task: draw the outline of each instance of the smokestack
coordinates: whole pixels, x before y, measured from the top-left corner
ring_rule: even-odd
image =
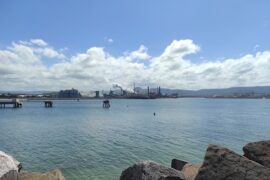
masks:
[[[99,95],[99,91],[95,91],[95,98],[99,98],[100,96]]]
[[[148,96],[150,92],[149,85],[147,90]]]

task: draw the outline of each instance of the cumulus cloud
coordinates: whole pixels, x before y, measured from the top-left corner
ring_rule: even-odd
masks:
[[[65,57],[65,55],[57,51],[52,48],[47,47],[45,48],[38,48],[34,49],[34,53],[35,52],[49,58],[64,59]]]
[[[153,86],[160,85],[163,87],[189,89],[212,88],[218,88],[236,86],[270,85],[270,51],[258,52],[254,54],[248,54],[236,59],[232,59],[228,58],[221,61],[205,61],[201,63],[194,63],[185,57],[187,54],[198,53],[200,47],[191,40],[175,40],[165,48],[159,56],[153,57],[148,54],[148,50],[145,46],[141,45],[137,50],[129,52],[117,57],[110,54],[102,47],[92,47],[81,53],[68,57],[61,51],[56,50],[47,44],[35,44],[31,41],[20,41],[12,43],[9,47],[0,50],[0,77],[1,90],[39,90],[43,89],[50,90],[56,90],[74,87],[83,90],[96,90],[109,89],[114,84],[120,84],[126,88],[131,88],[134,82],[140,85],[144,85],[148,84]],[[65,61],[50,61],[54,64],[46,63],[50,59],[62,59],[64,57]]]
[[[148,53],[147,51],[149,50],[143,45],[141,45],[138,50],[134,51],[130,53],[127,53],[130,58],[134,60],[146,60],[151,58],[151,57]]]
[[[30,42],[35,45],[42,46],[47,46],[47,42],[43,41],[45,40],[39,39],[31,39]]]
[[[189,39],[185,40],[175,40],[168,46],[166,48],[162,55],[162,56],[172,58],[182,57],[188,54],[196,53],[197,52],[200,50],[199,46],[193,43],[193,41]]]

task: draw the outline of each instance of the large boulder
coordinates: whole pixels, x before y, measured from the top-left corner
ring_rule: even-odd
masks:
[[[182,160],[177,159],[173,159],[171,162],[171,168],[173,168],[177,170],[181,171],[185,164],[187,164],[187,162]]]
[[[182,169],[183,170],[181,170],[184,175],[186,180],[194,180],[198,173],[198,171],[201,166],[201,164],[190,164],[188,163],[184,165]]]
[[[209,145],[206,152],[203,164],[199,170],[198,174],[195,179],[198,180],[270,180],[270,169],[250,160],[243,156],[239,155],[228,149],[215,145]]]
[[[171,168],[178,170],[182,172],[186,180],[194,180],[196,176],[201,165],[202,164],[191,164],[186,161],[177,159],[173,159],[171,163]]]
[[[45,173],[31,172],[21,172],[19,175],[19,180],[65,180],[65,179],[60,170],[56,169],[57,170],[53,170]]]
[[[169,168],[154,162],[150,161],[145,161],[140,163],[139,163],[132,165],[134,166],[129,167],[123,171],[121,175],[120,180],[183,180],[185,179],[183,173],[172,168]]]
[[[7,154],[4,152],[0,151],[0,180],[18,180],[18,174],[21,167],[21,164],[11,156]]]
[[[258,162],[258,163],[270,168],[270,140],[268,141],[262,141],[249,143],[243,147],[244,155],[246,157],[251,160]]]

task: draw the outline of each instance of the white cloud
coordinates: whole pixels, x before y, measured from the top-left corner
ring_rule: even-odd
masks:
[[[182,57],[188,54],[190,54],[198,52],[201,49],[195,44],[194,44],[192,40],[188,39],[186,40],[175,40],[168,46],[167,47],[163,53],[162,56],[169,58]]]
[[[198,52],[200,48],[190,40],[174,40],[171,44],[166,47],[164,51],[160,56],[152,57],[148,54],[148,49],[142,45],[136,50],[118,57],[113,56],[100,47],[92,47],[83,53],[76,54],[71,57],[67,57],[61,52],[47,45],[37,47],[33,46],[32,42],[20,41],[4,49],[0,49],[0,82],[2,90],[36,90],[40,89],[57,90],[64,88],[68,88],[75,87],[81,90],[109,89],[114,84],[120,84],[127,88],[131,88],[134,82],[137,84],[142,84],[161,85],[162,87],[192,89],[207,88],[217,88],[235,86],[269,85],[270,81],[270,51],[258,52],[255,54],[248,54],[236,59],[226,59],[212,62],[206,60],[198,64],[186,59],[186,55]],[[47,65],[46,60],[49,59],[58,59],[65,58],[65,61],[53,61],[54,64]],[[141,60],[148,59],[147,63]]]
[[[138,50],[134,51],[130,53],[127,53],[130,58],[134,60],[146,60],[151,58],[151,57],[148,53],[147,51],[149,50],[143,45],[141,45]]]
[[[35,45],[40,46],[47,46],[47,42],[43,41],[45,40],[39,39],[31,39],[30,42]]]
[[[109,38],[108,41],[109,43],[113,43],[115,41],[113,39]]]
[[[111,38],[106,36],[105,38],[104,36],[104,40],[109,43],[113,43],[115,41]]]
[[[65,55],[57,51],[52,48],[47,47],[45,48],[38,48],[34,49],[34,53],[35,52],[39,54],[43,54],[42,55],[49,58],[64,59],[65,57]]]

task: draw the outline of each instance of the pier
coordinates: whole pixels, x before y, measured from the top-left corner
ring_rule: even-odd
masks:
[[[17,99],[3,99],[1,100],[0,98],[0,108],[5,108],[9,106],[10,105],[12,106],[10,107],[16,108],[20,108],[22,107],[22,103]]]
[[[53,102],[51,101],[44,101],[44,104],[46,108],[50,108],[53,107]]]
[[[103,103],[103,108],[110,108],[110,104],[109,100],[104,100]]]

